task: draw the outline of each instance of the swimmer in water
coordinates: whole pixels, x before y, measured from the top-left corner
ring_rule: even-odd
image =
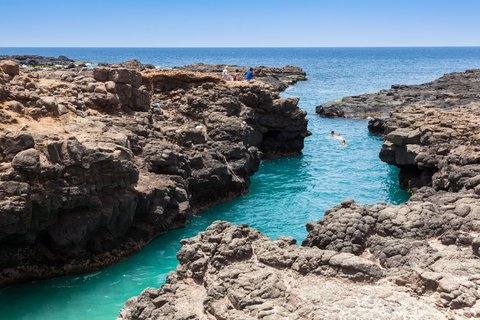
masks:
[[[343,146],[347,146],[346,140],[344,139],[343,138],[341,145]]]
[[[330,136],[336,139],[343,140],[345,141],[342,135],[340,134],[342,133],[334,133],[336,132],[332,130],[330,133],[332,135]]]

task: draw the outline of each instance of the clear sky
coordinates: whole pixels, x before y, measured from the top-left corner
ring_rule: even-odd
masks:
[[[232,47],[361,46],[480,46],[480,0],[239,0],[235,1],[229,0],[0,0],[0,47],[28,46],[157,47]]]

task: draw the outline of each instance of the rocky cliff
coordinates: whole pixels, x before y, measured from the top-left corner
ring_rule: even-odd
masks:
[[[352,199],[326,211],[323,220],[307,224],[308,235],[299,248],[291,238],[272,240],[245,226],[235,226],[222,222],[216,223],[195,238],[184,240],[178,256],[181,265],[168,277],[167,284],[158,290],[149,289],[128,301],[120,315],[121,319],[278,319],[465,319],[480,318],[480,212],[479,131],[480,91],[475,89],[479,81],[477,71],[448,75],[432,84],[447,79],[451,94],[438,93],[437,103],[420,104],[415,101],[395,110],[382,124],[385,134],[385,141],[380,154],[382,159],[401,168],[401,183],[416,193],[403,205],[378,204],[369,206],[357,205]],[[435,95],[429,84],[418,86],[409,95],[418,97]],[[400,99],[387,106],[391,111],[404,101]]]
[[[105,65],[94,69],[76,68],[57,70],[20,69],[15,62],[0,62],[0,241],[2,248],[0,255],[0,286],[13,282],[91,270],[115,262],[137,250],[159,233],[186,224],[191,215],[206,207],[242,194],[248,190],[249,178],[258,168],[261,159],[301,153],[304,138],[308,135],[306,113],[297,107],[298,99],[281,99],[273,87],[258,81],[223,82],[218,75],[177,70],[159,70],[141,67],[137,64]]]

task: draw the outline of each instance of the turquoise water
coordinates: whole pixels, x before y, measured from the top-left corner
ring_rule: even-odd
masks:
[[[418,83],[431,80],[447,72],[480,66],[480,48],[361,49],[60,49],[16,49],[0,48],[0,54],[32,52],[47,55],[66,55],[79,60],[102,61],[117,61],[135,57],[143,61],[165,66],[178,65],[200,61],[220,63],[252,65],[282,65],[289,64],[302,66],[308,74],[309,81],[300,83],[286,91],[284,95],[301,96],[301,105],[309,114],[309,128],[313,135],[307,139],[303,155],[264,162],[259,171],[253,178],[250,193],[230,202],[216,206],[194,218],[187,227],[160,236],[139,253],[123,262],[94,273],[29,283],[0,290],[0,319],[114,319],[124,302],[147,287],[157,287],[162,284],[167,274],[175,268],[180,239],[196,235],[214,221],[220,219],[238,223],[248,223],[270,236],[289,235],[302,240],[306,234],[304,226],[307,221],[321,219],[324,210],[347,198],[353,198],[359,203],[370,204],[382,201],[401,203],[407,199],[407,194],[398,188],[397,169],[378,160],[381,139],[368,133],[366,121],[322,119],[314,115],[314,107],[319,103],[351,94],[375,91],[389,86],[394,83]],[[347,138],[348,146],[342,149],[339,141],[328,136],[331,129],[340,132]]]

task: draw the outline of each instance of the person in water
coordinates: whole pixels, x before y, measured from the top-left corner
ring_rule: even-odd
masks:
[[[343,140],[343,135],[342,137],[341,133],[334,133],[336,132],[332,130],[330,133],[332,135],[330,136],[336,139]]]
[[[342,145],[343,146],[347,146],[346,140],[344,139],[343,138],[341,146]]]
[[[245,76],[245,80],[249,80],[248,81],[252,79],[253,77],[253,68],[251,68],[246,72]]]

